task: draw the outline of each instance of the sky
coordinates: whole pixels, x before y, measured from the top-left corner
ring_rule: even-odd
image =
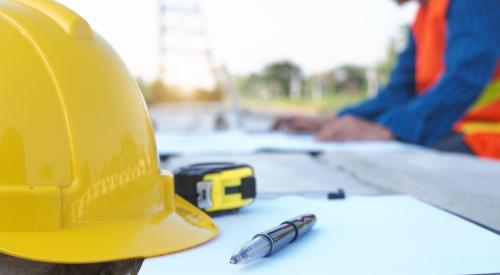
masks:
[[[401,31],[401,27],[410,23],[416,10],[416,3],[400,7],[390,0],[200,0],[203,8],[209,42],[212,47],[217,64],[224,64],[232,74],[244,74],[260,70],[267,64],[273,61],[288,59],[300,65],[307,74],[320,72],[347,63],[370,66],[383,59],[389,41]],[[101,34],[115,49],[135,76],[150,80],[156,78],[158,65],[158,0],[58,0],[83,16],[97,32]]]

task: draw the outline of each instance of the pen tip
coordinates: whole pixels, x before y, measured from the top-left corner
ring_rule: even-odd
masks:
[[[240,261],[240,257],[236,255],[232,256],[230,259],[230,263],[233,264],[238,264]]]

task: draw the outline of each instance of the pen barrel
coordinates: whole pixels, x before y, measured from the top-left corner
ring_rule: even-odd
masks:
[[[294,241],[310,231],[315,224],[316,222],[316,216],[312,214],[308,214],[306,215],[302,215],[284,222],[281,224],[286,224],[290,225],[294,227],[296,231],[296,237],[291,241]]]
[[[255,237],[261,236],[266,238],[270,242],[271,248],[270,252],[267,256],[268,256],[279,250],[291,242],[296,238],[296,231],[292,225],[286,224],[283,224],[271,229],[258,234]]]
[[[255,237],[261,236],[266,238],[270,243],[271,249],[268,255],[270,255],[279,250],[288,244],[294,241],[302,236],[311,230],[311,228],[316,224],[316,219],[315,215],[309,214],[311,215],[302,215],[284,222],[280,225],[276,227],[256,235]]]

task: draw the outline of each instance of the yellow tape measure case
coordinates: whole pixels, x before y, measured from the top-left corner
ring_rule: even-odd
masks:
[[[175,171],[175,192],[196,206],[210,214],[214,214],[235,211],[253,202],[256,196],[256,182],[253,169],[249,165],[223,162],[224,163],[199,163],[183,167]]]

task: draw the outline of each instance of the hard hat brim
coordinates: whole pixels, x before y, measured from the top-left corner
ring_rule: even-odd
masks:
[[[36,232],[0,232],[0,252],[12,256],[29,260],[53,263],[66,263],[70,264],[103,262],[135,258],[145,258],[159,256],[181,251],[200,245],[214,238],[218,233],[218,228],[209,216],[183,199],[175,195],[175,211],[167,213],[160,213],[153,216],[136,218],[109,223],[81,225],[64,228],[58,231]]]

